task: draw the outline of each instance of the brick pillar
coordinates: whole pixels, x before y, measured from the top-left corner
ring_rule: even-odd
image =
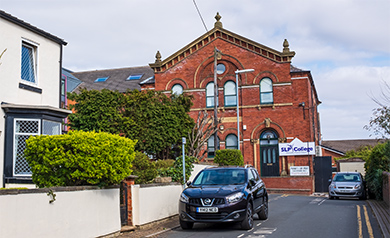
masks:
[[[135,184],[135,179],[139,176],[131,175],[130,175],[122,181],[124,190],[123,192],[124,192],[123,194],[127,208],[127,225],[131,226],[133,225],[132,216],[132,199],[131,186]]]

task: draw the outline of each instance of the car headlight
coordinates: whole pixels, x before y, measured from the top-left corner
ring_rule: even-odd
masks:
[[[330,184],[330,188],[336,188],[336,185],[334,184]]]
[[[227,201],[230,203],[234,203],[239,201],[243,198],[244,194],[245,193],[239,192],[237,193],[236,193],[226,197]]]
[[[356,184],[354,188],[355,189],[360,189],[361,187],[361,185],[360,184]]]
[[[181,193],[180,197],[180,201],[186,203],[190,202],[189,201],[189,198],[183,193]]]

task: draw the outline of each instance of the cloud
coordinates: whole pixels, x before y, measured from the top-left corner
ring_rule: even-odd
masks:
[[[297,53],[292,62],[298,67],[312,72],[320,100],[324,103],[320,105],[322,131],[324,139],[351,138],[368,138],[368,133],[361,128],[367,124],[373,110],[377,105],[371,100],[370,95],[379,95],[382,81],[389,82],[390,48],[390,0],[338,0],[318,1],[297,0],[293,1],[277,0],[270,1],[260,0],[217,0],[195,0],[209,31],[214,27],[216,13],[220,12],[223,27],[230,31],[282,52],[284,39],[288,39],[291,49]],[[147,1],[125,0],[69,0],[65,1],[45,0],[1,0],[1,9],[65,40],[69,43],[64,49],[63,60],[64,67],[77,71],[145,65],[154,62],[157,49],[161,52],[163,60],[206,32],[200,17],[192,1],[174,0],[151,0]]]

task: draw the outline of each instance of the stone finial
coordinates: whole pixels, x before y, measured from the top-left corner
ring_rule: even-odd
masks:
[[[159,51],[158,50],[155,57],[156,57],[155,63],[157,63],[161,62],[161,55]]]
[[[289,45],[288,41],[287,40],[286,38],[283,43],[283,48],[284,46],[283,51],[283,53],[288,52],[290,52]]]
[[[217,16],[216,14],[215,18],[217,21],[215,23],[214,27],[217,28],[222,28],[222,22],[220,22],[221,17],[222,18],[219,14],[219,12],[217,12]]]

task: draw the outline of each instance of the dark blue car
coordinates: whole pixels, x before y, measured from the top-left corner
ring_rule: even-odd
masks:
[[[237,222],[241,223],[241,227],[247,230],[253,228],[253,215],[257,212],[259,219],[268,219],[268,195],[265,185],[259,176],[257,170],[251,167],[214,167],[207,168],[198,173],[193,182],[187,183],[188,187],[181,194],[179,205],[179,218],[182,229],[191,229],[194,223],[210,223]]]

